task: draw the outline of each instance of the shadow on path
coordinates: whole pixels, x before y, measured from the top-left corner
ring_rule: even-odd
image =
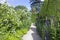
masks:
[[[29,31],[27,32],[28,33],[23,36],[23,40],[41,40],[41,39],[36,30],[36,26],[33,25],[35,24],[32,24]]]
[[[36,30],[37,29],[32,27],[31,30],[34,32],[31,34],[33,38],[33,40],[41,40],[41,39]]]

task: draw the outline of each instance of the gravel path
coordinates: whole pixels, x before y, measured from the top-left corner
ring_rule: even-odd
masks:
[[[36,27],[32,24],[30,30],[26,33],[28,34],[26,34],[21,38],[24,40],[41,40],[41,39],[37,33],[36,31]]]

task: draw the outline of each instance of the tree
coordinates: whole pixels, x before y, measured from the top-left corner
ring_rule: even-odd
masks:
[[[19,6],[21,5],[17,6],[16,5],[15,10],[23,9],[21,10],[26,9],[26,10],[28,9],[24,6]]]

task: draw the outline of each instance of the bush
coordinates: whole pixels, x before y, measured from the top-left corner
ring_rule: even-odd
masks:
[[[11,7],[10,7],[6,4],[1,4],[0,7],[0,40],[21,40],[21,37],[26,33],[27,33],[28,30],[30,25],[31,25],[31,12],[25,11],[25,9],[23,10],[19,10],[17,11],[13,9],[15,8]]]

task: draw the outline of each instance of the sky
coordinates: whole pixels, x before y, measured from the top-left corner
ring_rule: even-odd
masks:
[[[29,10],[31,10],[30,3],[30,1],[28,0],[7,0],[7,4],[10,6],[15,6],[13,7],[20,5],[26,6]],[[4,3],[6,1],[4,0],[0,0],[0,3]]]
[[[0,0],[0,3],[4,3],[6,1],[4,0]]]
[[[7,4],[10,6],[14,6],[14,7],[18,5],[22,5],[25,6],[30,10],[31,10],[30,3],[30,1],[28,0],[7,0]],[[6,1],[4,0],[0,0],[0,3],[4,3]],[[40,0],[43,1],[45,0]]]
[[[8,5],[11,5],[15,7],[15,6],[20,5],[26,6],[29,10],[31,9],[30,6],[30,1],[28,0],[9,0],[7,1]]]

